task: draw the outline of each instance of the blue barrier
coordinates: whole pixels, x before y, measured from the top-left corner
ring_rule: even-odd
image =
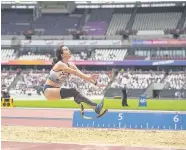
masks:
[[[82,118],[79,111],[75,111],[73,117],[73,127],[81,127],[106,128],[122,128],[131,129],[129,128],[138,129],[149,129],[170,130],[186,130],[186,113],[172,112],[163,112],[143,111],[133,111],[109,112],[102,117],[94,120],[87,120]],[[87,116],[96,116],[95,112],[89,111],[84,113]]]

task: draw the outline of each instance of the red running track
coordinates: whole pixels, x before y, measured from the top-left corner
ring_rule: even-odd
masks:
[[[31,109],[15,108],[2,108],[1,110],[2,124],[7,126],[9,125],[30,126],[35,126],[56,127],[72,127],[72,124],[73,110],[57,109],[35,109],[29,108]],[[169,149],[160,149],[140,147],[131,147],[117,146],[95,145],[85,145],[66,143],[37,143],[6,141],[2,141],[1,143],[2,147],[2,150],[171,150]],[[55,120],[52,119],[55,118]]]
[[[26,143],[20,142],[2,142],[2,150],[161,150],[156,148],[150,149],[152,148],[138,147],[132,147],[134,148],[129,147],[113,146],[109,146],[103,145],[105,146],[99,145],[88,145],[72,144],[54,143],[30,143],[24,142]],[[163,150],[171,150],[169,149],[160,149]]]
[[[72,122],[73,112],[72,110],[54,109],[30,109],[12,108],[2,108],[1,112],[2,120],[2,125],[8,125],[27,126],[34,126],[53,127],[62,127],[67,128],[72,127]],[[56,120],[51,120],[53,119],[51,118],[55,118]],[[60,119],[62,120],[58,120],[56,119]]]

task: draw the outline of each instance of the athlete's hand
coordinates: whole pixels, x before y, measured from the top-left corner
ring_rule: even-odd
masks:
[[[89,82],[94,83],[95,82],[95,78],[91,75],[89,75],[91,74],[87,75],[87,79]]]

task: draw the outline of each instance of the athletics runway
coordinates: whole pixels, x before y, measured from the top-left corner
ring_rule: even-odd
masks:
[[[66,142],[60,142],[65,141],[71,136],[64,132],[66,138],[60,134],[60,136],[57,136],[58,132],[72,129],[72,122],[73,110],[65,109],[35,109],[29,108],[31,109],[17,108],[1,108],[2,123],[3,131],[1,129],[2,135],[2,150],[157,150],[174,150],[170,148],[149,148],[144,145],[143,147],[138,147],[124,146],[112,144],[106,144],[101,142],[99,143],[89,143],[86,145],[85,141],[78,142],[74,142],[74,140]],[[45,131],[44,135],[49,137],[42,137],[46,140],[41,140],[41,134]],[[51,137],[54,137],[54,142],[49,142]],[[37,135],[32,135],[36,130]],[[31,138],[27,141],[24,137]],[[22,139],[19,134],[22,131]],[[7,131],[7,134],[5,129],[10,130],[12,132]],[[37,129],[42,127],[42,129],[37,131]],[[30,131],[30,135],[23,135],[29,133]],[[11,129],[15,127],[15,131]],[[78,131],[80,135],[81,135],[81,131]],[[48,129],[51,129],[50,134]],[[8,137],[6,140],[4,136]],[[23,131],[20,130],[22,127]],[[79,129],[73,129],[76,130],[81,130]],[[61,136],[61,139],[58,138]],[[54,135],[52,131],[54,131]],[[17,135],[17,137],[13,136]],[[39,138],[37,141],[37,137]],[[20,131],[19,133],[18,128]]]

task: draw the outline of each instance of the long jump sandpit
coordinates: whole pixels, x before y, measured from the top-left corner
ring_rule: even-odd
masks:
[[[2,126],[1,130],[2,142],[2,149],[5,150],[71,150],[157,150],[165,150],[186,149],[186,131],[174,131],[146,130],[112,129],[99,129],[91,128],[87,129],[83,128],[71,128],[73,110],[49,109],[24,109],[14,108],[12,109],[2,109]]]

